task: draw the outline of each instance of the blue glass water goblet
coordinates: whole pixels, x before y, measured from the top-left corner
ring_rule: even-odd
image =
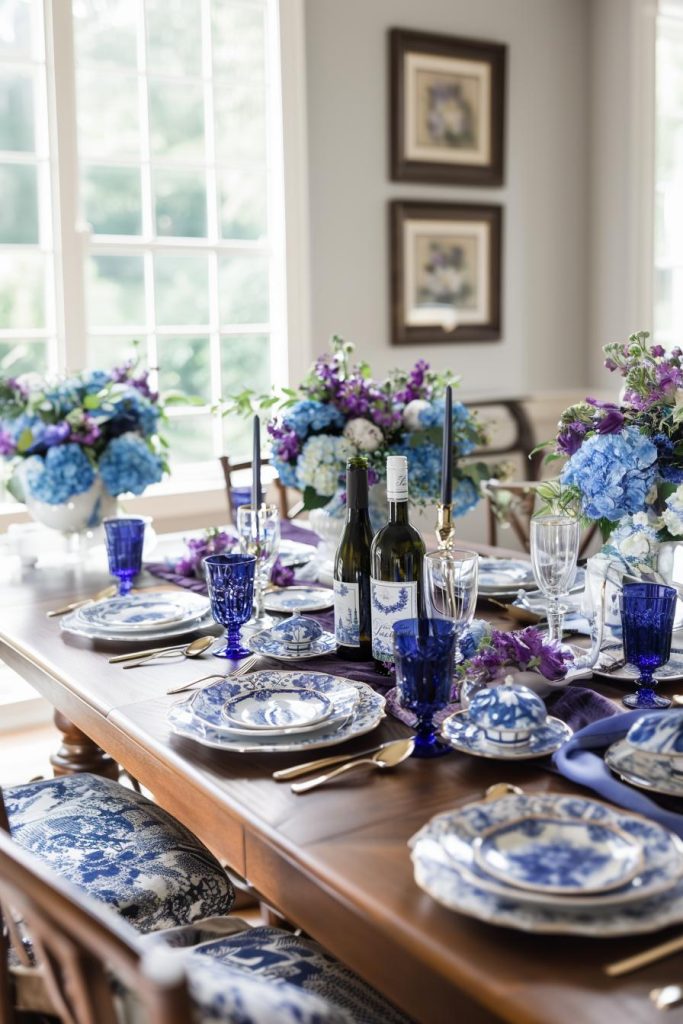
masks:
[[[623,704],[629,708],[641,709],[666,708],[672,701],[655,693],[657,681],[653,676],[656,669],[667,663],[670,656],[677,592],[674,588],[654,583],[627,583],[623,587],[620,603],[625,661],[639,669],[639,677],[636,682],[637,692],[623,697]]]
[[[248,656],[252,653],[240,643],[240,631],[243,624],[248,621],[252,613],[256,558],[252,555],[231,553],[206,556],[204,566],[212,612],[214,619],[226,628],[226,642],[224,646],[212,651],[215,656],[235,660]]]
[[[131,591],[133,578],[140,573],[142,566],[142,555],[146,523],[145,519],[137,517],[113,517],[104,519],[105,541],[110,573],[118,578],[118,594],[123,597]]]
[[[437,740],[434,714],[446,706],[451,697],[455,660],[456,638],[456,625],[447,619],[406,619],[394,624],[394,654],[398,699],[402,707],[413,712],[417,718],[415,745],[413,756],[422,758],[438,756],[449,752],[451,748]]]

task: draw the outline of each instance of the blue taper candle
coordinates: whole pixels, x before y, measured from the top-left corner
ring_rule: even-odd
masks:
[[[261,476],[261,455],[260,432],[260,421],[258,416],[254,414],[253,423],[253,447],[252,470],[252,486],[251,501],[252,507],[256,509],[260,507],[262,503]]]
[[[445,394],[445,402],[443,436],[441,494],[441,502],[443,506],[452,504],[452,476],[453,472],[452,429],[452,387],[448,384]]]

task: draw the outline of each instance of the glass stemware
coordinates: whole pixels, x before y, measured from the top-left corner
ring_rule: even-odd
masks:
[[[567,595],[576,575],[580,533],[580,524],[578,518],[562,515],[534,516],[531,521],[530,540],[531,560],[535,580],[548,602],[547,616],[548,622],[547,640],[562,642],[562,627],[565,609],[561,603],[561,597]]]
[[[226,644],[212,651],[214,656],[237,660],[249,656],[252,651],[242,646],[240,638],[241,627],[250,617],[253,606],[254,583],[256,560],[253,555],[232,553],[207,556],[203,562],[213,618],[226,628]]]
[[[623,697],[623,703],[626,707],[639,709],[665,708],[671,704],[671,700],[654,693],[657,682],[653,677],[654,671],[669,661],[677,596],[675,588],[653,583],[627,583],[623,587],[620,603],[623,633],[624,659],[639,670],[639,677],[636,682],[636,692]]]
[[[394,656],[398,697],[400,705],[417,716],[415,745],[413,757],[433,757],[448,753],[452,748],[438,741],[433,720],[434,714],[445,707],[451,698],[451,690],[455,664],[456,624],[445,619],[405,619],[394,624]]]
[[[125,596],[131,592],[133,578],[140,573],[142,566],[142,557],[146,520],[138,517],[114,517],[104,519],[105,541],[110,573],[118,578],[118,596]]]
[[[244,505],[237,510],[237,532],[242,553],[254,556],[256,560],[254,587],[254,613],[249,622],[255,632],[272,627],[276,620],[266,614],[264,608],[264,592],[269,580],[271,571],[278,555],[280,544],[280,516],[276,505],[263,505],[256,509],[251,505]]]
[[[479,557],[477,553],[468,550],[448,549],[430,553],[425,556],[425,570],[427,599],[432,612],[438,617],[451,620],[455,625],[458,642],[474,615],[478,593],[478,573]]]

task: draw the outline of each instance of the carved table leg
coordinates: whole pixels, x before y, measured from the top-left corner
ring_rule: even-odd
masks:
[[[54,711],[54,722],[58,730],[63,734],[61,746],[55,754],[51,755],[50,760],[55,776],[87,772],[115,780],[119,777],[119,765],[67,718],[58,711]]]

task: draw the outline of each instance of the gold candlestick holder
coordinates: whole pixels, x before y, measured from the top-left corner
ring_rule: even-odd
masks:
[[[437,503],[437,517],[436,536],[439,549],[446,549],[450,547],[454,538],[455,531],[452,512],[452,504],[447,504]]]

